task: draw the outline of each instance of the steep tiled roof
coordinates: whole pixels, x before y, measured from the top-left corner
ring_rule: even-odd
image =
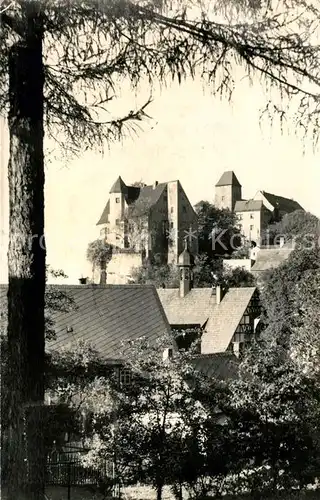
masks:
[[[104,224],[108,222],[108,216],[110,213],[110,200],[108,200],[108,201],[99,220],[97,223],[97,225]]]
[[[234,209],[235,212],[242,212],[251,211],[249,212],[256,211],[260,211],[263,205],[263,202],[259,200],[254,200],[250,199],[252,200],[246,200],[236,201]]]
[[[109,192],[110,194],[113,193],[121,193],[125,194],[127,189],[127,187],[126,185],[120,176],[119,176],[111,188]]]
[[[234,172],[232,171],[228,171],[224,172],[216,185],[217,186],[224,186],[228,185],[239,186],[241,187],[241,185],[238,180]]]
[[[119,358],[119,352],[122,341],[139,338],[145,336],[152,342],[165,334],[170,334],[170,327],[168,323],[154,286],[150,285],[108,285],[104,286],[92,285],[84,285],[64,286],[52,285],[55,289],[64,291],[74,302],[74,306],[70,312],[56,312],[52,317],[56,334],[56,339],[47,341],[46,350],[58,349],[69,344],[74,341],[83,340],[90,342],[103,356],[110,358]],[[7,286],[0,286],[1,306],[6,300]]]
[[[141,188],[139,196],[135,202],[135,210],[137,214],[140,212],[145,214],[146,209],[150,209],[152,206],[156,204],[163,192],[167,185],[167,183],[160,183],[155,186],[145,186]]]
[[[206,354],[201,354],[195,357],[191,361],[191,363],[196,370],[200,372],[204,375],[208,377],[213,377],[221,380],[236,379],[238,375],[239,360],[234,354],[227,352],[222,353]]]
[[[294,200],[290,199],[280,196],[265,192],[266,191],[261,191],[263,195],[272,206],[279,209],[280,212],[290,213],[296,210],[303,210],[303,209],[299,203]]]
[[[215,308],[214,313],[210,317],[202,335],[201,349],[202,353],[213,353],[224,352],[228,347],[238,325],[256,289],[255,287],[244,287],[242,288],[230,288],[218,306]]]
[[[275,268],[281,265],[289,256],[293,250],[293,246],[289,246],[280,248],[279,247],[271,248],[261,248],[257,253],[256,260],[254,264],[251,269],[251,273],[255,275],[263,272],[269,269]]]
[[[195,288],[190,290],[182,299],[179,294],[179,289],[161,288],[157,290],[161,302],[170,325],[186,325],[186,324],[203,326],[211,315],[216,305],[216,297],[211,288]]]

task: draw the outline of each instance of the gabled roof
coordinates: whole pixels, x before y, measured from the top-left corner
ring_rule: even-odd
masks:
[[[164,310],[170,325],[198,325],[202,327],[207,321],[216,305],[216,297],[211,288],[196,288],[192,289],[181,299],[178,288],[159,288],[157,291]]]
[[[219,181],[217,182],[216,186],[223,186],[230,185],[242,187],[238,180],[234,172],[232,171],[225,171],[222,175]]]
[[[223,352],[227,349],[245,311],[256,289],[255,287],[244,287],[242,288],[230,288],[226,293],[219,304],[217,304],[215,290],[211,288],[199,288],[191,289],[184,297],[180,297],[179,293],[179,289],[158,289],[158,294],[169,323],[173,327],[178,328],[180,324],[183,328],[199,326],[203,328],[203,332],[201,342],[201,350],[202,354]]]
[[[155,287],[151,285],[80,285],[50,286],[62,291],[73,300],[74,306],[70,312],[56,312],[51,316],[54,322],[54,328],[57,338],[46,342],[46,351],[57,350],[74,342],[81,340],[89,342],[98,350],[101,355],[107,358],[119,359],[120,355],[121,342],[126,340],[139,338],[145,336],[151,343],[166,334],[170,335],[170,328],[157,294]],[[1,306],[6,307],[7,286],[0,286],[0,292]]]
[[[210,317],[202,335],[201,346],[201,353],[213,353],[224,352],[228,347],[246,309],[256,289],[255,287],[244,287],[242,288],[230,288],[223,298],[219,305],[215,308],[214,312]]]
[[[260,211],[262,208],[263,204],[262,200],[254,200],[250,199],[252,200],[246,200],[236,201],[234,209],[235,212]]]
[[[223,353],[205,354],[200,354],[194,357],[191,361],[193,368],[207,377],[211,377],[220,380],[237,379],[239,372],[238,370],[240,361],[233,353],[227,352],[221,352]]]
[[[303,210],[303,209],[299,203],[292,199],[290,199],[280,196],[269,193],[265,191],[261,191],[262,194],[266,199],[274,208],[278,208],[279,212],[290,213],[296,210]]]
[[[135,203],[135,212],[138,216],[139,213],[144,214],[146,210],[148,210],[157,203],[157,202],[167,186],[167,183],[160,183],[155,186],[149,185],[151,186],[145,186],[141,188],[140,193]]]
[[[108,222],[108,216],[110,213],[110,200],[108,200],[108,201],[99,220],[96,225],[99,225],[104,224]]]
[[[119,176],[111,188],[109,192],[110,194],[113,193],[121,193],[126,194],[127,190],[127,186],[126,185],[120,176]]]
[[[267,270],[280,266],[289,256],[294,249],[293,245],[289,246],[286,246],[279,248],[279,246],[275,248],[261,248],[257,253],[255,262],[251,269],[251,274],[255,275],[259,274]]]

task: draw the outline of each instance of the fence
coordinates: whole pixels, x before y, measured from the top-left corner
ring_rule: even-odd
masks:
[[[47,485],[62,486],[74,486],[97,485],[108,478],[112,479],[112,465],[106,461],[103,466],[97,467],[84,467],[81,460],[81,456],[86,450],[76,448],[67,451],[57,452],[48,457],[46,468],[46,477],[45,481]]]

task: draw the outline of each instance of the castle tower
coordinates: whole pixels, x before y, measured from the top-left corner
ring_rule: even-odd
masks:
[[[123,246],[124,237],[124,233],[123,218],[125,210],[126,204],[126,197],[127,187],[120,176],[113,185],[109,193],[109,226],[110,242],[119,247]]]
[[[240,201],[242,198],[242,187],[233,171],[225,171],[222,175],[219,181],[215,186],[215,206],[220,209],[228,209],[233,212],[236,201]]]
[[[193,283],[193,274],[192,270],[193,264],[193,259],[192,255],[188,252],[188,243],[186,238],[185,243],[185,247],[183,251],[179,256],[178,261],[178,266],[180,270],[180,279],[179,292],[181,298],[185,297],[192,287]]]

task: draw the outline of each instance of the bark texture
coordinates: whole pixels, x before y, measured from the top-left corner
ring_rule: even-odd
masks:
[[[12,46],[9,63],[10,107],[9,113],[10,155],[8,170],[9,184],[9,234],[8,269],[9,273],[8,306],[9,425],[8,434],[8,463],[7,476],[9,500],[24,498],[32,500],[43,498],[44,480],[43,428],[42,421],[44,397],[44,331],[45,254],[44,235],[44,169],[43,146],[43,91],[44,77],[42,59],[42,23],[37,4],[31,2],[25,2],[25,32],[20,42]]]

